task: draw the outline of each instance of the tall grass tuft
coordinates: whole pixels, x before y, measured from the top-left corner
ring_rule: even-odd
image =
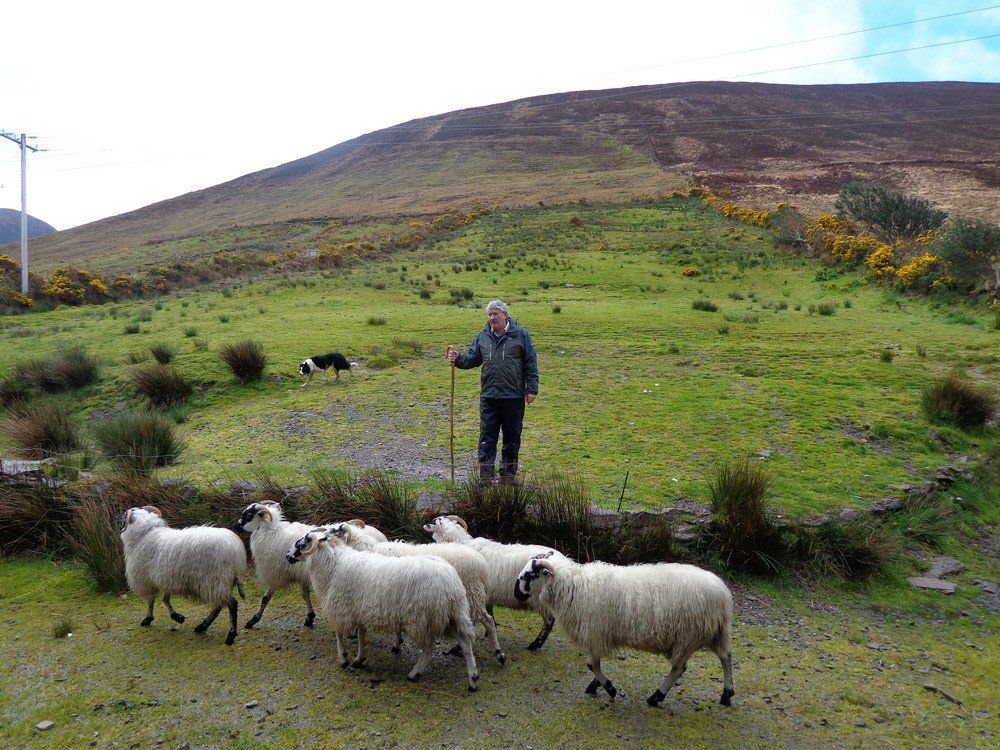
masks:
[[[709,485],[711,509],[718,528],[717,543],[719,556],[727,564],[766,570],[774,567],[774,550],[775,536],[773,527],[766,517],[764,499],[771,486],[770,478],[763,465],[744,459],[736,462],[726,462],[719,465]]]
[[[924,392],[923,402],[924,410],[928,417],[934,420],[951,423],[963,429],[977,428],[984,426],[996,409],[996,397],[984,386],[980,386],[958,373],[953,372],[931,384]]]
[[[162,365],[170,364],[176,355],[176,349],[165,343],[162,342],[151,345],[150,352],[155,360]]]
[[[710,300],[705,298],[698,298],[692,302],[692,308],[695,310],[710,312],[716,312],[718,309],[717,305]]]
[[[27,384],[47,393],[54,393],[83,387],[96,381],[99,374],[99,362],[82,347],[72,347],[50,356],[31,360],[18,364],[15,369],[15,375]]]
[[[389,536],[416,540],[424,538],[420,521],[417,517],[415,497],[407,483],[391,473],[375,471],[356,474],[326,469],[318,469],[312,473],[310,490],[298,502],[299,517],[303,522],[319,524],[333,520],[348,520],[356,517],[379,528]]]
[[[108,461],[118,469],[128,475],[148,475],[155,469],[169,464],[177,460],[183,451],[183,444],[176,435],[174,423],[160,413],[129,411],[120,413],[96,424],[92,429],[95,439]]]
[[[15,403],[8,414],[0,423],[0,427],[20,455],[29,459],[42,459],[75,451],[82,445],[78,429],[70,416],[68,409],[59,403],[47,401]]]
[[[851,521],[828,523],[812,528],[798,526],[785,555],[796,561],[804,571],[814,576],[831,577],[843,577],[855,580],[869,580],[882,571],[886,563],[896,555],[899,549],[897,539],[883,525],[866,518],[858,518]]]
[[[173,365],[156,364],[146,367],[133,369],[130,375],[134,387],[139,394],[147,398],[152,405],[161,408],[170,408],[186,401],[193,392],[193,387]]]
[[[259,342],[247,339],[223,346],[219,353],[222,359],[239,382],[244,384],[257,381],[263,377],[268,361],[266,353],[263,347]]]
[[[70,514],[64,493],[43,483],[20,485],[0,485],[0,556],[49,554],[60,551],[65,544],[65,529]]]
[[[119,516],[134,504],[123,497],[106,496],[102,493],[87,493],[78,498],[72,510],[70,545],[75,555],[85,567],[95,589],[104,592],[119,592],[127,589],[123,552],[119,535],[120,525]]]

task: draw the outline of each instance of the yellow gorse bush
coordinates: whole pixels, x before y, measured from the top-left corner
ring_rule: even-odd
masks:
[[[869,255],[866,262],[872,274],[877,277],[882,278],[893,276],[896,272],[896,257],[893,247],[889,245],[882,245]]]
[[[895,274],[905,288],[911,288],[931,267],[940,262],[939,258],[929,253],[925,253],[924,255],[913,258],[898,268]]]

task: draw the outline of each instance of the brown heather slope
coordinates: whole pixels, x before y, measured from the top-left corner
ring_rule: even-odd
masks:
[[[413,216],[472,204],[511,205],[579,199],[612,200],[673,190],[691,176],[744,202],[766,205],[788,199],[812,210],[829,208],[840,185],[857,177],[890,183],[926,197],[948,211],[1000,220],[1000,84],[945,82],[805,86],[719,82],[698,82],[541,96],[415,120],[353,139],[305,158],[34,241],[33,254],[42,269],[64,261],[83,262],[130,248],[153,262],[161,255],[156,243],[237,228],[299,219]]]

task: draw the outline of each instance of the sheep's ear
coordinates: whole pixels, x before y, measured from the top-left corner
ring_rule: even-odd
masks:
[[[542,575],[549,576],[555,574],[555,570],[550,562],[546,559],[537,559],[535,564],[538,568]]]
[[[347,523],[338,523],[327,529],[322,529],[322,531],[327,532],[327,536],[332,535],[340,538],[344,538],[349,534],[348,525]]]
[[[463,527],[468,532],[468,526],[464,519],[456,515],[449,515],[445,517],[457,523]]]
[[[365,521],[359,518],[351,519],[345,523],[361,528],[367,527]]]
[[[548,551],[535,555],[533,559],[540,560],[546,559],[550,557],[554,554],[554,550],[548,550]]]
[[[161,518],[164,517],[162,513],[157,507],[150,505],[146,505],[142,509],[155,515]]]
[[[433,533],[437,528],[436,523],[428,523],[423,526],[424,530],[429,533]]]

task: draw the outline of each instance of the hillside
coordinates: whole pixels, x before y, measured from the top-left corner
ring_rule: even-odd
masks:
[[[20,210],[0,208],[0,244],[19,242],[20,238],[20,229],[21,215]],[[30,239],[55,232],[55,228],[49,224],[28,214],[28,235]]]
[[[611,200],[672,190],[690,176],[752,203],[790,199],[812,209],[828,206],[841,183],[859,177],[892,183],[930,198],[946,210],[997,218],[1000,181],[1000,85],[947,82],[804,86],[719,82],[698,82],[591,92],[555,94],[438,115],[377,131],[286,164],[57,234],[35,243],[34,255],[41,267],[69,259],[80,261],[175,238],[199,236],[226,229],[308,218],[349,218],[417,215],[474,203],[521,205],[581,198]],[[152,248],[142,255],[153,262],[160,254]]]

